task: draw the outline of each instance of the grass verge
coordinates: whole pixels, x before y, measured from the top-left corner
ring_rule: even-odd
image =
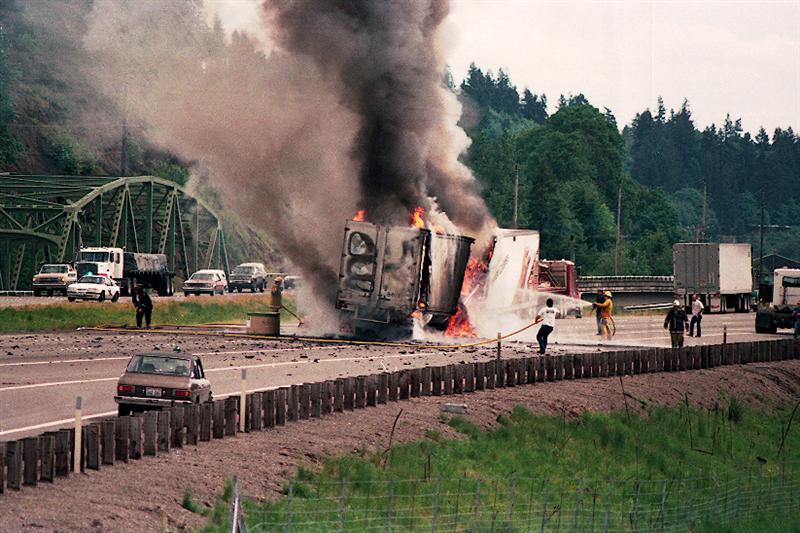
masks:
[[[800,526],[800,432],[789,427],[790,409],[768,414],[752,411],[733,399],[728,404],[711,409],[688,407],[655,407],[644,418],[620,412],[586,414],[576,420],[536,415],[518,407],[491,432],[484,432],[462,417],[449,418],[449,425],[464,435],[462,439],[445,439],[433,429],[426,434],[428,439],[394,447],[388,454],[380,448],[326,460],[320,469],[300,468],[278,501],[264,503],[244,502],[249,527],[266,531],[292,529],[321,531],[414,530],[429,531],[654,530],[741,531],[744,523],[749,531],[796,531]],[[225,514],[217,512],[205,531],[224,531],[227,524]]]
[[[128,297],[116,302],[78,302],[59,304],[0,308],[0,333],[51,331],[105,325],[135,325],[135,311]],[[154,301],[153,325],[187,325],[234,322],[242,323],[246,320],[248,312],[261,312],[269,310],[269,295],[265,294],[226,296],[227,297],[198,297],[175,300],[163,298]],[[282,320],[295,321],[290,315],[282,311]],[[286,306],[292,306],[291,302],[285,302]]]

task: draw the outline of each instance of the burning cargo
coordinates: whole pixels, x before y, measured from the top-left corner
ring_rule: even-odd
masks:
[[[429,230],[419,227],[385,226],[356,220],[347,222],[345,227],[336,304],[347,323],[345,327],[357,336],[380,337],[410,336],[413,325],[413,315],[416,311],[426,316],[431,324],[440,328],[444,327],[456,310],[473,239],[465,236],[432,234]]]

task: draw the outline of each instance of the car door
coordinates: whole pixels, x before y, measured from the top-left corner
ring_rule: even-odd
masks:
[[[202,363],[199,358],[195,358],[192,367],[191,387],[194,393],[197,393],[192,397],[197,401],[202,402],[210,400],[211,396],[211,387],[210,382],[206,379]]]

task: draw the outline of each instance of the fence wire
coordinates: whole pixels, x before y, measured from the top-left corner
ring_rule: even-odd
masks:
[[[252,531],[421,532],[533,532],[568,531],[625,532],[650,531],[684,531],[699,523],[719,523],[747,520],[760,513],[800,512],[800,478],[797,464],[782,464],[744,470],[735,477],[709,477],[674,479],[609,480],[551,480],[513,477],[501,480],[484,480],[472,478],[371,481],[308,482],[294,481],[287,488],[287,495],[279,502],[264,504],[248,503],[247,530]]]

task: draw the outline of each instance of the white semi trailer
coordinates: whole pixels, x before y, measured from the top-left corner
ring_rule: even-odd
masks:
[[[749,312],[751,305],[753,284],[752,277],[752,252],[750,244],[728,243],[676,243],[673,247],[674,275],[674,285],[675,293],[686,307],[690,306],[693,294],[698,294],[709,312]]]

